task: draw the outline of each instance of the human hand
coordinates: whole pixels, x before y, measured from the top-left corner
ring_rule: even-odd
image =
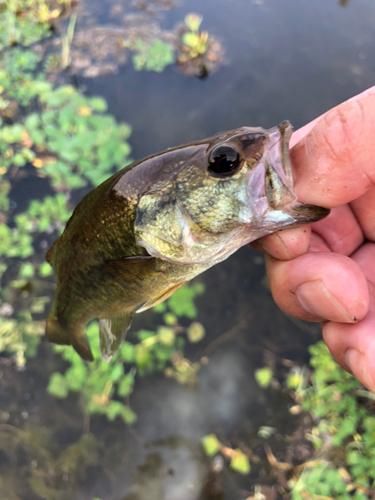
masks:
[[[321,321],[324,339],[333,356],[342,367],[356,377],[371,391],[375,393],[375,86],[361,94],[338,106],[294,133],[291,142],[291,157],[293,168],[296,196],[304,203],[317,205],[332,209],[331,214],[325,219],[311,225],[279,232],[256,241],[254,246],[266,253],[267,272],[273,296],[277,304],[286,312],[298,318],[311,321]]]

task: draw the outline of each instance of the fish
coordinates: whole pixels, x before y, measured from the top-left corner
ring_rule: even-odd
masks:
[[[162,151],[128,165],[87,194],[76,207],[63,232],[47,252],[46,259],[54,269],[57,280],[55,297],[46,321],[46,337],[54,343],[72,346],[84,361],[92,361],[93,357],[85,332],[87,323],[98,317],[101,355],[108,362],[120,347],[131,324],[133,316],[154,306],[165,300],[188,281],[226,259],[241,247],[259,238],[285,228],[290,228],[317,221],[328,215],[329,209],[299,202],[294,192],[292,170],[289,155],[289,142],[293,128],[287,120],[277,126],[267,130],[260,127],[243,127]]]

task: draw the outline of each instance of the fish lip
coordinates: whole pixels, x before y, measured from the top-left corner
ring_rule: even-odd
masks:
[[[268,204],[271,209],[280,210],[290,215],[297,225],[304,223],[310,223],[318,221],[327,216],[331,210],[310,204],[305,204],[298,201],[294,192],[292,168],[289,151],[289,143],[293,132],[293,128],[290,122],[286,120],[275,127],[269,130],[269,143],[267,147],[268,164],[266,164],[265,173],[265,187],[267,184],[267,177],[273,176],[274,180],[276,179],[277,185],[276,189],[265,189]]]
[[[296,221],[296,222],[301,221],[301,223],[309,222],[311,223],[316,222],[320,220],[329,215],[330,211],[329,209],[315,205],[309,204],[304,204],[298,201],[290,207],[293,212],[293,215]]]
[[[282,121],[279,125],[268,130],[268,141],[266,149],[265,166],[265,179],[266,195],[269,206],[274,209],[283,208],[286,204],[296,202],[296,197],[293,190],[293,178],[290,158],[289,153],[289,142],[292,134],[293,128],[289,121]],[[271,182],[271,186],[267,185]]]

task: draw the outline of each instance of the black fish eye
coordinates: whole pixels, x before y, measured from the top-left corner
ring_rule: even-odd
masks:
[[[209,165],[208,170],[215,175],[219,177],[226,177],[235,174],[239,169],[241,162],[239,153],[235,147],[227,145],[218,146],[211,151],[209,157]]]

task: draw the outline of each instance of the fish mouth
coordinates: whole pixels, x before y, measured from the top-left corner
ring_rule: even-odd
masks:
[[[289,153],[289,144],[293,129],[292,124],[288,121],[283,121],[277,126],[272,128],[267,131],[268,140],[263,157],[261,161],[263,174],[261,174],[263,178],[262,187],[259,183],[260,179],[258,176],[258,188],[263,188],[258,193],[263,199],[263,207],[267,212],[267,219],[272,220],[276,223],[289,226],[296,225],[318,221],[328,215],[330,211],[325,208],[309,204],[304,204],[298,201],[293,188],[293,179],[291,163]]]

